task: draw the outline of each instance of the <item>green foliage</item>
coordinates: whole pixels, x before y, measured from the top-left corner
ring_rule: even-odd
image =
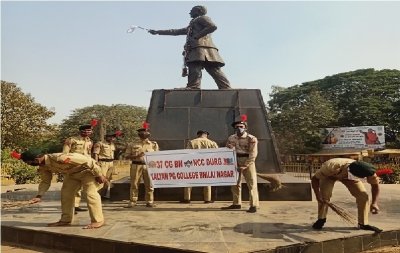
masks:
[[[56,131],[55,126],[46,124],[46,120],[53,116],[55,113],[35,101],[33,97],[29,94],[24,94],[20,88],[18,88],[16,84],[3,81],[1,81],[1,132],[2,136],[1,141],[1,146],[11,148],[21,148],[29,146],[33,144],[37,144],[53,136]]]
[[[64,120],[60,126],[60,130],[59,141],[62,141],[71,136],[79,135],[78,129],[81,124],[89,124],[92,119],[98,119],[98,124],[94,129],[94,135],[91,137],[95,140],[101,140],[103,135],[107,132],[115,132],[116,130],[120,130],[124,133],[123,142],[131,141],[137,137],[136,130],[141,127],[146,118],[147,112],[146,108],[128,105],[119,104],[110,106],[102,105],[95,105],[74,110],[72,114],[65,120]]]
[[[284,154],[308,152],[320,148],[314,135],[315,127],[346,127],[372,125],[384,125],[386,134],[386,147],[400,148],[400,70],[384,70],[364,69],[355,71],[333,75],[319,80],[308,82],[285,89],[280,87],[275,87],[271,95],[271,99],[268,103],[271,117],[271,123],[278,140],[278,144]],[[315,101],[310,101],[313,96]]]
[[[376,71],[373,69],[367,69],[351,72],[343,73],[305,84],[309,86],[319,85],[324,89],[328,99],[334,102],[339,113],[339,117],[337,121],[338,125],[349,126],[374,125],[383,125],[391,129],[398,129],[400,121],[400,109],[399,105],[400,99],[400,71],[396,70],[388,70]]]
[[[283,103],[279,111],[271,111],[270,115],[272,128],[274,129],[280,152],[285,154],[302,153],[306,153],[313,152],[320,149],[320,128],[330,124],[334,121],[336,115],[332,104],[321,96],[320,92],[316,91],[306,95],[299,96],[297,100],[291,100],[286,103]]]
[[[56,135],[46,140],[44,140],[37,145],[38,148],[44,152],[42,153],[58,153],[62,152],[63,143],[59,141]]]
[[[35,183],[39,182],[40,178],[37,172],[37,167],[30,166],[26,164],[19,160],[12,158],[10,154],[12,150],[7,148],[1,150],[1,173],[4,175],[10,175],[13,180],[17,183],[15,184]]]

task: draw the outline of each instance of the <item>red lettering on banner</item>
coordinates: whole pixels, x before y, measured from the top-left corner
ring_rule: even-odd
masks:
[[[222,159],[220,158],[210,158],[206,160],[206,164],[209,165],[222,165]]]
[[[220,177],[228,178],[233,177],[234,173],[233,175],[233,171],[217,171],[217,178],[222,178]]]
[[[204,163],[204,159],[193,159],[193,166],[204,166],[205,164]]]
[[[215,176],[213,172],[211,171],[201,171],[200,173],[199,171],[200,178],[214,178]]]
[[[183,167],[183,163],[182,160],[176,160],[178,161],[174,161],[175,168],[179,168]]]
[[[152,175],[151,173],[152,180],[168,180],[168,173],[153,173]]]
[[[171,161],[165,160],[167,161],[164,161],[165,168],[173,168],[173,162]]]
[[[197,172],[180,172],[178,173],[177,174],[177,179],[198,179],[199,177],[199,173]]]

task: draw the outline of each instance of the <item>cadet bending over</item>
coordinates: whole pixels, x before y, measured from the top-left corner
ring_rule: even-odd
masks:
[[[63,173],[65,176],[61,191],[61,206],[62,212],[61,219],[57,222],[48,224],[48,226],[70,226],[74,216],[74,202],[76,192],[82,187],[87,196],[87,203],[91,220],[91,223],[82,228],[89,229],[98,228],[104,225],[104,218],[102,210],[102,205],[100,196],[97,191],[100,183],[104,183],[108,180],[101,174],[101,169],[95,160],[87,156],[75,153],[63,154],[65,153],[43,154],[38,149],[31,149],[21,153],[21,160],[32,166],[39,166],[39,170],[42,175],[46,175],[51,177],[51,173]],[[39,185],[39,189],[43,189],[44,186]]]

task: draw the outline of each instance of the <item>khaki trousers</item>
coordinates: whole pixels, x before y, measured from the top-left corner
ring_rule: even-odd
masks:
[[[203,186],[203,191],[204,201],[211,201],[211,186],[205,186],[204,188]],[[191,200],[191,195],[192,187],[185,187],[184,190],[184,200]]]
[[[88,171],[83,171],[77,173],[69,174],[65,176],[61,191],[61,203],[62,215],[60,221],[65,222],[71,222],[73,218],[74,214],[74,201],[76,192],[82,187],[84,193],[86,193],[87,199],[87,205],[89,212],[90,217],[92,222],[103,222],[104,218],[102,210],[102,205],[100,196],[97,191],[99,184],[95,180],[94,176]]]
[[[259,200],[257,184],[257,177],[255,165],[253,162],[252,164],[248,166],[248,168],[241,173],[240,173],[239,177],[238,184],[231,187],[231,189],[233,196],[233,204],[236,205],[240,205],[242,204],[241,193],[241,180],[243,175],[245,178],[249,192],[249,200],[250,206],[258,207],[259,205]],[[243,166],[245,161],[248,158],[238,158],[238,166]]]
[[[104,197],[106,197],[109,191],[110,185],[110,180],[112,179],[113,169],[113,162],[100,161],[99,164],[102,170],[102,173],[107,179],[109,181],[103,184],[100,184],[99,194]]]
[[[154,188],[152,188],[150,178],[147,169],[146,165],[141,165],[133,164],[131,165],[130,174],[131,181],[130,196],[130,201],[136,203],[138,199],[139,186],[141,178],[143,177],[144,184],[145,188],[145,199],[146,203],[153,203],[154,201]]]
[[[364,185],[361,181],[357,181],[345,179],[340,181],[347,187],[353,197],[354,196],[356,200],[358,212],[358,223],[368,225],[369,205],[369,197]],[[321,194],[323,199],[329,202],[332,195],[334,185],[336,181],[328,178],[320,180],[320,188]],[[323,219],[327,217],[328,205],[323,203],[318,203],[318,219]]]
[[[80,204],[82,197],[82,188],[78,190],[75,195],[74,206],[75,207],[79,207],[80,205]]]

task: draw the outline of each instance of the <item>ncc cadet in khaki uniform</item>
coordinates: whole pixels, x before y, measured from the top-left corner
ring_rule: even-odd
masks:
[[[87,124],[89,125],[83,125],[79,126],[80,136],[70,137],[65,140],[63,147],[63,153],[67,154],[68,153],[75,153],[82,154],[86,156],[91,157],[91,152],[93,144],[92,139],[91,141],[90,137],[92,133],[92,125]],[[76,193],[75,202],[75,212],[80,211],[88,211],[85,209],[80,207],[81,196],[81,192],[82,188]]]
[[[313,229],[322,229],[326,221],[328,206],[327,204],[330,200],[335,182],[338,181],[342,182],[356,199],[358,211],[358,225],[360,229],[367,230],[371,230],[377,232],[383,231],[373,226],[368,225],[368,216],[370,209],[373,214],[378,213],[379,209],[378,204],[377,206],[379,191],[379,180],[375,172],[374,165],[364,162],[346,158],[334,158],[325,162],[312,178],[311,182],[314,193],[318,202],[318,220],[313,225]],[[369,196],[362,182],[357,178],[366,178],[367,182],[371,185],[372,201],[369,206]]]
[[[191,140],[187,143],[187,149],[203,149],[218,148],[218,145],[213,141],[209,139],[208,140],[209,132],[205,130],[200,130],[196,133],[198,138]],[[205,186],[203,189],[204,203],[211,203],[211,186]],[[184,190],[184,199],[181,203],[190,203],[191,196],[191,192],[192,188],[190,187],[185,187]]]
[[[76,192],[83,186],[83,190],[87,195],[87,203],[91,220],[91,223],[83,228],[89,229],[101,227],[104,223],[101,200],[100,196],[97,191],[99,183],[104,183],[107,179],[101,174],[101,169],[95,160],[89,157],[75,153],[63,154],[65,153],[43,154],[38,150],[32,149],[21,154],[21,159],[26,163],[33,166],[39,166],[39,170],[42,175],[47,178],[51,177],[52,173],[63,173],[65,176],[61,191],[61,203],[62,215],[60,221],[48,224],[48,226],[67,226],[71,224],[74,216],[74,197]],[[39,193],[49,187],[42,182],[39,186]]]
[[[113,170],[114,153],[116,149],[114,142],[116,137],[116,133],[107,133],[105,136],[105,141],[95,143],[93,150],[93,158],[98,161],[100,166],[102,170],[102,174],[107,178],[108,182],[104,184],[102,188],[99,190],[99,194],[103,197],[107,197],[108,191],[109,191],[110,183],[109,183],[112,178]]]
[[[259,207],[259,199],[257,185],[257,176],[256,171],[255,162],[258,152],[258,141],[256,137],[246,132],[247,126],[246,120],[236,121],[237,122],[232,123],[232,127],[234,127],[236,134],[229,136],[227,142],[226,147],[236,150],[236,154],[237,158],[238,166],[241,172],[239,177],[238,184],[231,187],[231,189],[233,196],[233,204],[227,207],[222,207],[222,209],[241,209],[241,181],[242,173],[246,181],[249,190],[249,194],[250,208],[246,211],[250,213],[254,213],[257,211],[257,207]]]
[[[125,155],[126,158],[132,161],[130,172],[131,185],[130,192],[130,201],[127,207],[134,207],[137,203],[139,186],[141,178],[143,177],[144,184],[145,188],[145,199],[147,207],[154,207],[154,189],[151,185],[151,181],[148,172],[144,159],[144,153],[147,152],[159,151],[159,147],[156,141],[149,141],[150,134],[149,129],[145,127],[137,130],[140,140],[133,142],[128,144]]]

